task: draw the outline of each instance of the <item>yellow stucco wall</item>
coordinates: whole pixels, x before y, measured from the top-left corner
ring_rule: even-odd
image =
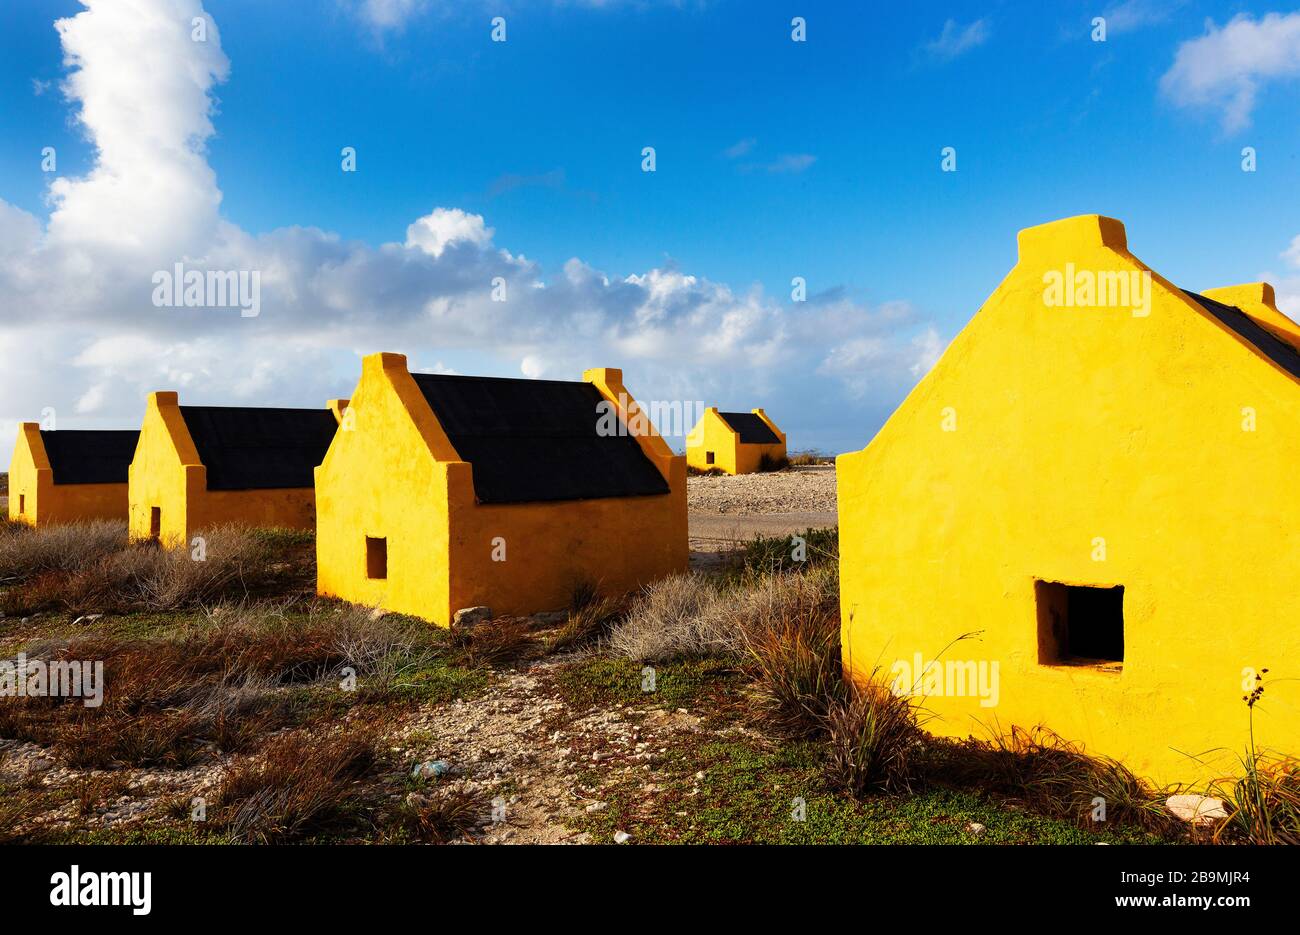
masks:
[[[478,505],[474,495],[471,464],[461,461],[409,373],[403,355],[378,353],[364,359],[362,377],[352,400],[353,430],[339,432],[317,474],[318,518],[317,544],[319,593],[419,616],[446,627],[458,608],[487,604],[498,614],[522,614],[565,607],[576,584],[589,581],[606,594],[622,593],[687,566],[685,463],[657,434],[636,439],[670,484],[669,495],[546,503]],[[583,374],[617,407],[622,399],[635,412],[618,370],[593,370]],[[386,540],[387,578],[370,579],[366,572],[366,537]]]
[[[313,488],[298,488],[207,491],[206,470],[185,424],[175,391],[150,393],[137,450],[129,472],[129,526],[131,539],[150,539],[153,508],[160,509],[160,541],[169,548],[187,543],[197,530],[223,524],[287,528],[312,528],[315,520],[315,497]]]
[[[20,425],[9,473],[9,494],[8,515],[11,520],[36,526],[90,520],[125,519],[127,515],[127,484],[57,484],[41,438],[39,422],[25,422]]]
[[[1269,667],[1269,680],[1300,677],[1300,526],[1295,517],[1294,479],[1300,459],[1300,385],[1160,277],[1152,273],[1149,315],[1135,315],[1131,307],[1047,307],[1044,275],[1063,270],[1147,271],[1128,250],[1120,222],[1088,215],[1021,231],[1018,263],[866,449],[837,458],[844,655],[847,670],[860,679],[879,664],[887,677],[910,673],[895,662],[927,663],[964,632],[984,631],[947,649],[941,660],[998,666],[996,705],[984,705],[972,691],[953,698],[953,683],[926,697],[930,731],[957,736],[1041,723],[1158,781],[1196,781],[1235,769],[1233,757],[1248,741],[1242,670]],[[1039,664],[1035,582],[1040,580],[1080,585],[1123,586],[1124,652],[1120,670]],[[1276,681],[1254,713],[1260,745],[1300,753],[1300,681]]]
[[[704,471],[718,469],[732,475],[757,472],[764,454],[773,460],[786,457],[786,437],[762,409],[750,410],[763,420],[781,440],[778,444],[741,444],[738,433],[722,418],[717,407],[709,407],[696,425],[687,436],[685,449],[688,466]],[[711,453],[714,460],[708,460]]]

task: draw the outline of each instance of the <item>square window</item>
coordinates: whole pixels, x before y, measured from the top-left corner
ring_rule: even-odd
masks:
[[[715,462],[715,453],[712,451],[706,451],[706,463],[712,466]]]
[[[151,507],[150,512],[150,531],[149,535],[151,539],[156,541],[160,539],[161,533],[161,507]]]
[[[1117,669],[1122,666],[1124,655],[1123,586],[1102,587],[1078,586],[1040,580],[1035,582],[1037,612],[1039,664],[1048,665],[1089,665]]]
[[[387,545],[386,538],[372,537],[366,537],[366,565],[367,577],[371,579],[387,579]]]

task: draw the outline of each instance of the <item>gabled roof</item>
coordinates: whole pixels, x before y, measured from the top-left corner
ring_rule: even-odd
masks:
[[[668,484],[631,434],[601,436],[597,432],[603,394],[591,383],[540,380],[423,374],[411,374],[459,456],[472,465],[476,499],[487,504],[623,497],[670,493]]]
[[[1237,307],[1226,305],[1204,296],[1185,290],[1181,290],[1190,298],[1257,349],[1261,353],[1293,377],[1300,378],[1300,351],[1288,343],[1278,338]]]
[[[780,438],[775,434],[764,420],[754,413],[726,412],[718,412],[719,416],[735,431],[739,433],[739,441],[743,444],[780,444]]]
[[[41,430],[40,436],[53,472],[54,485],[75,484],[110,484],[127,483],[129,467],[133,459],[139,436],[139,430],[69,430],[49,431]]]
[[[314,483],[313,469],[321,463],[337,428],[336,418],[329,409],[308,409],[181,406],[180,411],[207,472],[208,490],[234,490],[313,487]]]

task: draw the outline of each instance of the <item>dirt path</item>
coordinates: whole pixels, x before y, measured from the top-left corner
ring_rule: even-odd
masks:
[[[803,512],[775,513],[763,515],[740,515],[691,513],[688,518],[689,536],[693,544],[697,541],[718,541],[743,542],[758,536],[786,536],[811,528],[832,527],[837,525],[837,514],[833,512]]]
[[[494,813],[483,818],[480,833],[472,839],[485,844],[605,843],[571,827],[578,816],[606,808],[601,791],[639,774],[653,786],[654,771],[664,762],[677,739],[701,731],[700,718],[681,708],[616,706],[577,710],[569,705],[554,683],[555,670],[582,657],[568,654],[499,673],[487,691],[470,699],[424,707],[409,721],[394,740],[395,748],[416,762],[443,760],[450,766],[450,778],[489,800]]]

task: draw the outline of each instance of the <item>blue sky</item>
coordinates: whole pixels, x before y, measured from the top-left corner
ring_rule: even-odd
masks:
[[[742,2],[418,2],[414,0],[270,4],[257,0],[206,0],[230,73],[212,88],[215,108],[204,154],[221,194],[220,217],[252,237],[294,227],[315,228],[374,247],[402,241],[411,222],[440,206],[483,217],[495,246],[535,263],[549,283],[572,257],[615,280],[659,269],[705,278],[743,296],[756,288],[792,329],[819,303],[790,304],[790,277],[805,276],[810,294],[863,312],[905,305],[908,330],[889,335],[901,349],[923,328],[949,341],[1015,261],[1015,231],[1057,217],[1098,211],[1124,220],[1134,253],[1187,288],[1299,275],[1283,255],[1300,231],[1300,82],[1288,67],[1228,66],[1212,47],[1162,87],[1181,49],[1242,15],[1253,25],[1281,13],[1276,29],[1252,31],[1244,39],[1290,47],[1290,8],[1273,3],[1147,2],[901,4],[885,15],[877,4]],[[58,85],[68,73],[54,20],[81,12],[81,3],[32,0],[0,12],[0,199],[47,225],[53,208],[39,150],[56,147],[60,175],[83,177],[95,167],[97,150]],[[848,388],[809,364],[835,352],[831,338],[810,357],[774,355],[767,379],[719,381],[673,372],[661,355],[654,366],[602,359],[591,364],[624,365],[631,390],[643,396],[697,395],[732,409],[764,404],[787,427],[793,446],[845,451],[863,445],[917,375],[892,357],[881,380]],[[438,364],[449,369],[517,374],[520,365],[488,336],[439,351],[436,330],[426,335]],[[126,402],[87,406],[83,394],[53,401],[72,417],[127,420]],[[846,419],[811,416],[809,403],[842,391]],[[348,339],[332,362],[343,378],[357,343]],[[358,172],[339,172],[341,147],[357,147]],[[493,15],[506,16],[507,42],[489,41]],[[1241,172],[1242,147],[1258,150],[1258,172]],[[1091,19],[1107,16],[1107,41],[1090,41]],[[641,172],[641,147],[656,147],[657,171]],[[957,150],[957,172],[939,171],[944,146]],[[198,396],[221,396],[220,379],[194,384]],[[807,42],[792,42],[790,20],[807,20]],[[1229,105],[1244,83],[1254,92],[1249,107]]]

